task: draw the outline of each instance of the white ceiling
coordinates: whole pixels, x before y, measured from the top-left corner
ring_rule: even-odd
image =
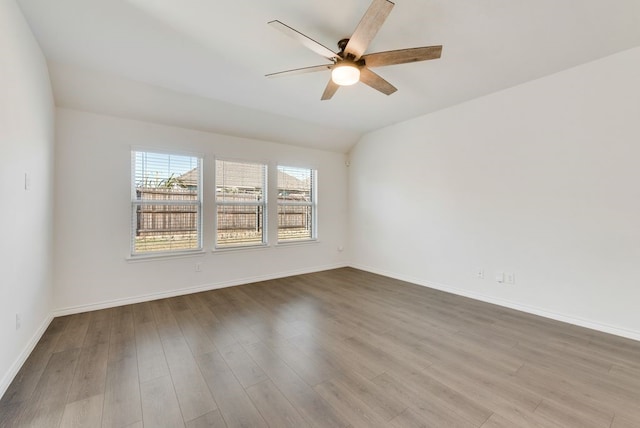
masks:
[[[331,101],[319,101],[330,74],[324,72],[269,79],[263,74],[324,63],[327,61],[266,24],[276,18],[336,51],[336,41],[351,34],[371,0],[227,0],[18,0],[49,62],[57,105],[231,134],[346,152],[362,133],[437,110],[640,45],[640,0],[399,0],[367,52],[440,44],[444,45],[442,59],[380,68],[374,70],[399,89],[388,97],[362,84],[341,88]]]

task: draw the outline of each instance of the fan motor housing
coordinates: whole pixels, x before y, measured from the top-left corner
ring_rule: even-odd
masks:
[[[343,52],[347,45],[350,39],[349,38],[345,38],[338,41],[337,45],[339,48],[341,52]]]

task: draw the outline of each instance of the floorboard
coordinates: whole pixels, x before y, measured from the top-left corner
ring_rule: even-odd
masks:
[[[640,342],[633,341],[349,268],[343,268],[62,317],[54,319],[0,401],[0,427],[191,427],[432,427],[493,428],[520,427],[555,428],[640,428]]]

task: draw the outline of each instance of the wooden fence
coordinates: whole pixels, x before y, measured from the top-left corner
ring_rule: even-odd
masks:
[[[188,189],[138,188],[136,192],[139,200],[146,201],[138,206],[136,220],[136,236],[145,236],[164,235],[170,233],[186,234],[196,232],[198,221],[198,207],[184,202],[197,200],[197,191]],[[218,230],[227,231],[262,230],[262,206],[230,205],[218,205]],[[282,206],[278,211],[278,228],[283,229],[299,229],[310,230],[311,210],[309,206]],[[225,202],[246,202],[255,201],[255,195],[247,194],[229,194],[225,196]],[[154,203],[154,201],[164,201],[161,203]],[[172,201],[168,205],[165,201]]]

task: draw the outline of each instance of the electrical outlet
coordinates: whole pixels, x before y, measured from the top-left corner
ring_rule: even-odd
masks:
[[[196,263],[195,266],[195,271],[197,272],[201,272],[202,270],[202,268],[201,263]]]
[[[476,271],[476,279],[480,279],[480,280],[485,278],[484,268],[478,268]]]
[[[515,274],[512,272],[507,272],[506,274],[506,278],[505,282],[508,284],[515,284]]]
[[[21,327],[21,315],[16,313],[15,318],[16,326],[16,330],[19,330]]]
[[[501,272],[496,272],[495,278],[496,282],[500,283],[504,283],[505,279],[505,277],[504,272],[503,272],[499,271]]]

